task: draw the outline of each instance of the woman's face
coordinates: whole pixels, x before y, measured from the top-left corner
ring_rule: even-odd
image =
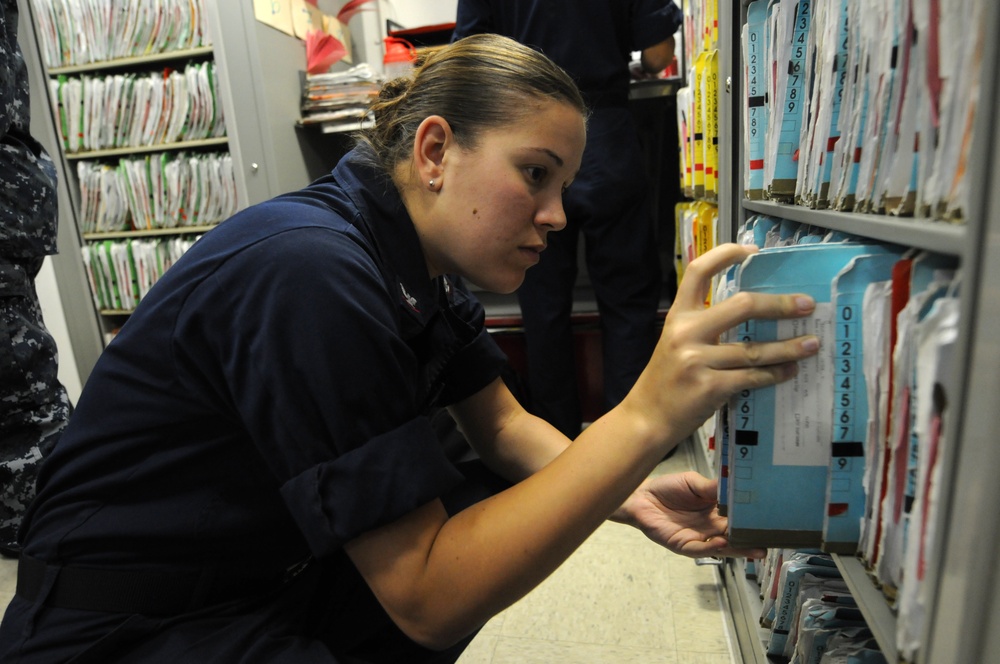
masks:
[[[444,153],[442,177],[431,216],[420,231],[431,274],[457,273],[483,289],[499,293],[512,293],[523,281],[525,271],[538,262],[549,232],[563,229],[567,225],[561,197],[579,169],[585,143],[585,123],[580,113],[570,105],[555,101],[542,101],[517,123],[483,133],[474,149],[451,148]]]

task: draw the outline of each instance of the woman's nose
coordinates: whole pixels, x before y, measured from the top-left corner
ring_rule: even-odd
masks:
[[[549,198],[550,199],[538,209],[535,219],[535,223],[546,227],[551,230],[558,231],[563,229],[567,225],[567,221],[561,195]]]

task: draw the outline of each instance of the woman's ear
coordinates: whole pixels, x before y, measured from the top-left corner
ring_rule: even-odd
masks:
[[[438,191],[442,185],[444,174],[443,164],[445,152],[453,143],[453,135],[449,124],[443,117],[435,115],[424,119],[417,129],[414,140],[414,168],[420,180],[421,186],[426,187],[433,191]]]

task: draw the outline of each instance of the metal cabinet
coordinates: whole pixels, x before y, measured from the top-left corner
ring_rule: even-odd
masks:
[[[344,150],[343,137],[325,135],[295,126],[300,116],[300,75],[305,66],[305,42],[255,20],[253,3],[236,0],[211,0],[203,3],[211,45],[205,49],[116,60],[69,68],[73,72],[103,73],[170,66],[191,57],[213,60],[219,79],[219,91],[227,129],[226,139],[214,142],[233,156],[238,206],[242,208],[304,186],[329,169],[331,152]],[[59,177],[59,252],[52,260],[80,382],[85,381],[103,348],[110,330],[128,317],[123,314],[103,314],[94,306],[80,250],[88,240],[80,230],[80,193],[73,161],[78,155],[67,156],[62,147],[49,81],[67,68],[51,71],[45,64],[36,31],[35,2],[19,0],[19,39],[29,73],[32,108],[32,132],[54,159]],[[363,57],[371,57],[381,46],[363,36],[378,19],[357,18],[354,40]],[[183,143],[167,149],[181,149],[192,146]],[[146,147],[133,150],[137,154],[150,151]],[[130,154],[129,150],[115,150],[114,154]]]
[[[739,46],[748,2],[719,3],[720,96],[720,163],[723,174],[719,195],[720,219],[732,220],[730,227],[721,229],[730,236],[750,214],[761,213],[952,256],[961,263],[961,320],[956,384],[952,386],[956,406],[945,424],[948,447],[942,460],[944,489],[936,518],[939,535],[927,574],[931,594],[927,626],[917,658],[920,664],[994,661],[1000,651],[1000,541],[1000,484],[994,476],[1000,466],[1000,449],[995,439],[1000,426],[1000,342],[994,332],[1000,322],[1000,133],[994,130],[996,108],[1000,108],[1000,88],[996,81],[999,52],[996,40],[985,39],[978,107],[966,175],[971,198],[964,225],[919,219],[836,212],[744,198],[741,177],[743,158],[741,97],[743,80]],[[837,561],[890,663],[897,660],[895,614],[858,559],[841,556]],[[743,581],[738,560],[721,567],[739,648],[745,662],[767,662],[751,609],[756,599]],[[1000,31],[1000,7],[988,1],[983,8],[987,36]]]

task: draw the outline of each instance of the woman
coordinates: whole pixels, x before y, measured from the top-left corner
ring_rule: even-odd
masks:
[[[511,293],[544,248],[547,236],[566,224],[560,198],[579,167],[585,140],[585,108],[569,77],[542,56],[505,38],[481,35],[434,52],[410,78],[391,82],[374,105],[376,129],[328,175],[304,189],[243,211],[207,234],[158,283],[99,360],[66,433],[41,472],[38,498],[29,513],[18,590],[0,629],[1,661],[124,661],[453,662],[480,625],[547,577],[608,516],[636,525],[672,550],[692,556],[733,553],[722,536],[726,522],[713,512],[715,484],[693,474],[643,482],[655,464],[737,390],[789,378],[797,361],[815,352],[815,338],[745,347],[717,345],[718,334],[750,317],[792,317],[809,313],[791,297],[740,296],[707,311],[702,306],[712,274],[745,257],[748,250],[729,245],[693,263],[650,365],[627,398],[573,442],[522,409],[499,377],[506,359],[483,328],[483,310],[462,284],[462,277],[486,289]],[[486,466],[511,485],[501,491],[494,475],[460,472],[442,453],[427,416],[446,405]]]

